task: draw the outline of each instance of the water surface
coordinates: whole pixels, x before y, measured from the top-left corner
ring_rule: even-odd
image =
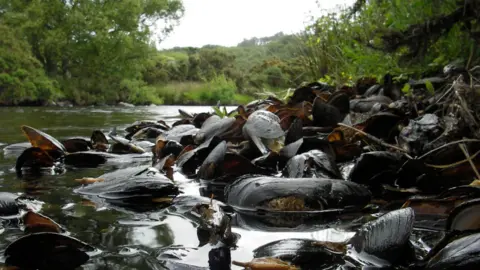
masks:
[[[71,191],[80,185],[73,179],[85,177],[96,177],[110,170],[106,168],[69,170],[62,175],[45,176],[33,182],[26,183],[16,177],[14,170],[15,157],[6,157],[0,152],[0,190],[20,194],[27,194],[40,201],[41,213],[51,218],[66,228],[70,235],[90,244],[99,249],[81,269],[168,269],[157,257],[163,250],[175,247],[186,248],[182,251],[178,251],[182,256],[185,263],[204,267],[208,267],[208,247],[198,248],[199,243],[195,224],[189,220],[178,215],[160,214],[154,212],[136,213],[116,208],[92,205],[83,197]],[[179,108],[191,113],[212,111],[210,107],[194,106],[151,106],[130,108],[108,107],[67,108],[33,107],[20,107],[0,108],[2,119],[0,127],[0,150],[11,143],[27,142],[19,127],[25,124],[44,131],[58,139],[75,136],[89,137],[95,128],[107,133],[115,126],[119,131],[137,120],[165,120],[169,125],[179,119]],[[252,250],[259,246],[276,240],[288,238],[301,238],[336,241],[342,241],[349,235],[333,229],[313,231],[303,233],[293,232],[268,232],[247,230],[233,227],[233,231],[241,235],[236,247],[231,254],[232,260],[249,261],[252,257]],[[0,254],[2,255],[7,245],[24,234],[19,229],[6,229],[0,232]],[[176,173],[174,178],[181,186],[182,191],[189,195],[199,195],[199,184]],[[5,260],[0,256],[0,263]]]

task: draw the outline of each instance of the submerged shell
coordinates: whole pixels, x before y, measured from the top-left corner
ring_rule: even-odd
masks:
[[[71,237],[56,233],[33,233],[18,239],[9,245],[6,249],[4,254],[6,258],[6,264],[27,269],[74,269],[85,263],[90,258],[86,252],[90,252],[95,250],[92,246]]]
[[[286,178],[264,177],[256,177],[254,178],[240,178],[225,189],[225,194],[228,204],[236,208],[252,211],[266,203],[275,199],[290,197],[301,199],[307,204],[318,205],[319,202],[322,208],[343,208],[347,207],[360,208],[366,205],[370,200],[371,193],[365,188],[355,183],[342,180],[314,178]]]

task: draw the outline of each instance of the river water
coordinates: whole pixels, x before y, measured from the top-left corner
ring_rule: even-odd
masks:
[[[34,182],[25,182],[17,177],[14,170],[15,157],[4,156],[0,150],[0,191],[18,194],[27,194],[39,201],[40,212],[65,227],[70,235],[97,248],[99,252],[92,254],[90,260],[80,269],[168,269],[157,257],[163,250],[175,247],[186,248],[180,254],[184,263],[200,267],[208,267],[208,249],[198,248],[199,243],[195,224],[187,219],[177,215],[150,213],[136,213],[92,205],[83,197],[71,191],[80,185],[74,179],[85,177],[97,177],[108,171],[108,168],[68,170],[64,175],[44,176]],[[119,131],[137,120],[164,120],[170,125],[179,119],[178,108],[193,113],[212,111],[210,107],[194,106],[147,106],[130,108],[110,107],[61,108],[53,107],[20,107],[0,108],[1,119],[0,132],[0,149],[12,143],[28,142],[20,129],[21,125],[28,125],[41,130],[59,139],[76,136],[89,137],[95,128],[107,133],[115,126]],[[266,232],[234,227],[233,231],[241,236],[235,249],[231,253],[232,260],[241,261],[248,261],[252,259],[252,251],[261,245],[277,240],[288,238],[303,238],[320,240],[341,241],[350,234],[332,229],[304,232]],[[24,234],[20,229],[7,229],[0,230],[0,263],[4,262],[3,253],[7,245]],[[194,180],[187,179],[177,174],[178,181],[187,195],[199,195],[199,184]]]

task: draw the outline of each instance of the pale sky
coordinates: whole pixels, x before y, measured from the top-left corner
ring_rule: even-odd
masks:
[[[318,0],[319,7],[316,0],[183,0],[185,11],[184,16],[174,30],[158,47],[159,49],[185,46],[200,47],[209,44],[228,46],[234,46],[246,38],[270,36],[281,31],[287,34],[299,31],[303,28],[311,13],[318,15],[322,9],[331,9],[338,5],[351,4],[355,0]]]

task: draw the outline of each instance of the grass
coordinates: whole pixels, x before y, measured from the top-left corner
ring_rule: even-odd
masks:
[[[222,76],[218,76],[209,82],[177,82],[161,85],[152,86],[156,96],[160,98],[163,102],[163,104],[174,105],[216,105],[219,100],[222,105],[234,105],[245,104],[255,99],[251,96],[237,93],[236,86],[234,82]]]

